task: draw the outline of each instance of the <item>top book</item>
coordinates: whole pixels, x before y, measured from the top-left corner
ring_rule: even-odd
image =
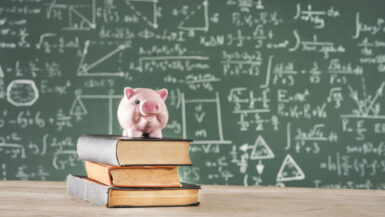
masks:
[[[167,138],[165,137],[161,139],[153,138],[136,138],[124,137],[116,135],[93,135],[87,134],[79,137],[77,144],[78,159],[119,166],[131,166],[135,165],[139,166],[152,165],[191,165],[191,161],[188,152],[190,144],[193,140],[187,139]]]

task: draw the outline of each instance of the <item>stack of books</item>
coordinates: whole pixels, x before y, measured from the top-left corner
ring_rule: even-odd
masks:
[[[79,138],[77,145],[77,151],[80,159],[85,161],[85,165],[87,177],[81,176],[69,175],[67,179],[67,189],[68,193],[75,196],[106,207],[137,207],[160,206],[188,206],[199,205],[198,198],[199,185],[191,184],[180,182],[178,171],[178,166],[191,165],[191,161],[188,152],[189,147],[192,140],[183,139],[165,138],[160,139],[152,138],[132,138],[109,135],[84,135]]]

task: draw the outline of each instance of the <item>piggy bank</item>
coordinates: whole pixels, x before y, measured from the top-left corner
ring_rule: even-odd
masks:
[[[165,102],[168,93],[167,89],[155,90],[144,88],[138,88],[134,89],[129,87],[124,88],[124,95],[119,104],[117,114],[119,123],[123,129],[123,136],[134,137],[141,137],[162,138],[162,131],[168,120],[168,111]]]

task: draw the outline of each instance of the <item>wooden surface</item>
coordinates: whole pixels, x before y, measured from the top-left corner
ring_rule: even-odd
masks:
[[[203,186],[199,198],[201,205],[196,207],[152,208],[122,208],[108,209],[71,196],[67,194],[64,182],[7,181],[0,181],[0,216],[119,216],[234,216],[349,216],[385,216],[385,191],[361,190],[315,189],[309,188],[291,188],[257,187],[211,186]]]

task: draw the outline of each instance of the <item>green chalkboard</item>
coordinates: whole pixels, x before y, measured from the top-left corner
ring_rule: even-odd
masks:
[[[340,0],[336,1],[262,0],[80,0],[1,0],[0,8],[0,179],[64,180],[67,174],[84,174],[84,166],[75,153],[77,138],[82,134],[122,134],[115,114],[124,87],[166,88],[170,91],[166,101],[170,114],[170,119],[163,132],[164,136],[194,139],[190,152],[194,167],[179,168],[182,179],[189,182],[204,184],[255,185],[385,189],[385,163],[385,17],[383,12],[385,1]]]

